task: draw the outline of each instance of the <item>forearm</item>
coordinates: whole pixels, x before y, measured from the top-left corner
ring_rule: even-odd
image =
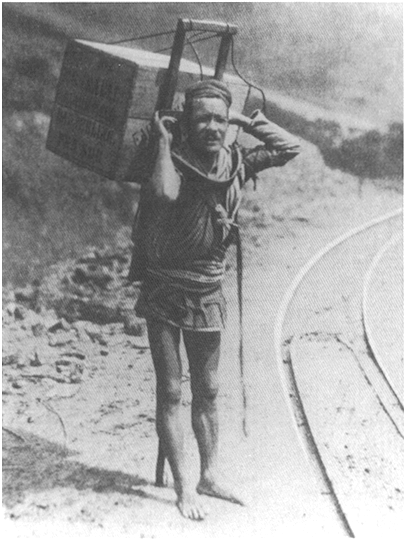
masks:
[[[164,197],[170,200],[176,200],[179,194],[180,186],[180,179],[175,169],[171,156],[170,144],[166,141],[160,138],[157,144],[158,149],[154,167],[150,179],[150,185],[153,192],[157,197]]]
[[[279,126],[267,119],[260,111],[256,111],[250,118],[238,113],[233,114],[231,123],[238,125],[247,133],[256,138],[263,144],[252,148],[243,149],[244,157],[244,163],[246,167],[246,180],[254,177],[259,172],[270,167],[282,166],[299,154],[300,150],[299,142],[295,137]]]
[[[297,155],[300,151],[300,146],[297,138],[276,124],[267,119],[261,111],[256,111],[251,118],[245,117],[246,121],[242,126],[245,132],[260,140],[264,144],[267,151],[288,152]]]

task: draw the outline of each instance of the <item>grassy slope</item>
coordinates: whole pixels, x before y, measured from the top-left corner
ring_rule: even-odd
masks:
[[[373,109],[388,121],[399,119],[400,99],[400,37],[399,6],[390,7],[361,5],[329,8],[325,5],[228,3],[194,4],[77,4],[5,3],[3,8],[3,175],[4,273],[6,279],[22,282],[40,275],[49,263],[76,252],[86,245],[110,243],[122,225],[130,225],[135,197],[131,188],[106,181],[53,155],[44,148],[49,115],[67,36],[106,41],[173,28],[179,16],[230,21],[239,24],[240,34],[236,46],[236,63],[247,76],[271,88],[342,110],[363,112],[368,116]],[[320,158],[311,153],[295,166],[272,172],[275,180],[288,183],[291,178],[301,178],[304,167],[310,176]],[[163,37],[141,44],[152,51],[171,43],[171,38]],[[205,63],[209,64],[215,50],[207,41],[199,50]],[[382,105],[379,111],[375,103],[379,100]]]

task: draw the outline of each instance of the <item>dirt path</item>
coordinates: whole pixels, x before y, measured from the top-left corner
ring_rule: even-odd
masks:
[[[204,523],[195,524],[183,519],[174,507],[174,494],[170,488],[158,489],[153,486],[157,443],[154,425],[154,378],[149,351],[139,339],[125,335],[120,327],[102,328],[104,341],[79,342],[87,356],[81,384],[60,383],[48,378],[26,380],[18,389],[8,377],[14,368],[7,367],[3,397],[3,424],[17,433],[3,432],[4,470],[3,486],[8,530],[16,538],[41,538],[50,532],[79,537],[180,538],[225,538],[268,537],[270,533],[333,536],[341,533],[329,504],[319,491],[292,426],[272,352],[274,318],[285,290],[302,264],[326,243],[351,227],[401,205],[401,196],[391,192],[380,192],[366,185],[361,198],[356,190],[341,199],[331,199],[305,209],[307,218],[275,221],[266,227],[249,226],[245,232],[245,351],[249,438],[244,440],[241,428],[241,402],[237,348],[237,313],[234,275],[231,271],[224,286],[229,308],[229,321],[223,344],[220,402],[221,416],[221,463],[226,475],[239,485],[248,503],[246,509],[207,498],[212,513]],[[196,445],[188,428],[187,443],[192,472],[198,473]],[[185,422],[188,427],[190,398],[186,371],[184,388]],[[15,340],[21,340],[21,330],[15,330]]]
[[[368,334],[372,341],[371,345],[387,378],[396,391],[398,397],[403,402],[404,387],[403,330],[403,245],[402,238],[391,238],[391,244],[383,247],[370,271],[366,292],[365,307],[365,323]]]

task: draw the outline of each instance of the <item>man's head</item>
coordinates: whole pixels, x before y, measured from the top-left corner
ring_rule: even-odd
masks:
[[[229,110],[232,100],[231,93],[225,84],[215,79],[210,79],[196,83],[187,89],[185,95],[185,109],[184,109],[186,125],[190,144],[197,152],[208,155],[217,154],[222,147],[224,142],[228,125],[228,116]]]

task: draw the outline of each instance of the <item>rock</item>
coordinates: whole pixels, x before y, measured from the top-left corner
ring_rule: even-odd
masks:
[[[17,306],[15,302],[9,302],[6,306],[6,311],[9,316],[11,316],[15,317],[15,311]]]
[[[71,383],[80,383],[84,369],[83,365],[70,359],[61,358],[55,362],[56,371],[64,377],[64,381]]]
[[[80,360],[85,360],[86,358],[86,354],[83,352],[79,350],[69,350],[71,351],[67,351],[63,352],[63,356],[66,357],[71,357],[76,358]]]
[[[124,326],[122,322],[117,322],[119,323],[113,323],[105,325],[102,328],[104,334],[107,335],[115,335],[122,334],[124,331]]]
[[[131,246],[129,228],[123,232],[121,245],[103,249],[92,248],[81,257],[75,260],[68,260],[50,268],[48,275],[44,277],[39,288],[40,294],[36,303],[54,307],[59,317],[63,318],[73,325],[79,321],[89,321],[102,325],[124,323],[122,311],[132,310],[139,290],[137,285],[128,283],[127,278],[130,261],[129,247]],[[130,334],[139,335],[142,329],[137,321],[127,325]],[[79,338],[83,339],[83,326],[74,326]]]
[[[60,359],[55,362],[56,367],[56,371],[59,373],[61,373],[66,367],[70,367],[72,364],[72,362],[70,360]]]
[[[29,365],[29,358],[24,356],[24,355],[19,354],[18,357],[16,366],[18,369],[22,369]]]
[[[82,343],[92,343],[92,341],[89,335],[87,334],[84,326],[77,326],[73,323],[73,328],[76,333],[78,341]]]
[[[89,324],[89,322],[84,320],[77,320],[72,323],[72,328],[76,330],[77,331],[85,331],[86,328]]]
[[[145,350],[150,348],[147,335],[145,335],[141,337],[134,337],[132,336],[127,338],[127,342],[130,346],[131,347],[135,349]]]
[[[124,332],[128,335],[135,336],[143,336],[146,332],[146,323],[144,319],[139,318],[135,315],[134,311],[130,312],[123,313],[124,328]]]
[[[82,309],[83,315],[89,320],[101,324],[107,324],[121,321],[119,310],[119,298],[117,294],[107,295],[96,297],[85,303]]]
[[[49,345],[53,347],[55,347],[65,345],[75,341],[76,337],[75,334],[70,331],[69,332],[63,331],[57,331],[56,333],[49,336]]]
[[[100,351],[100,355],[103,356],[108,356],[109,354],[109,350],[107,349],[101,349]]]
[[[3,306],[4,306],[10,303],[15,303],[16,299],[15,298],[15,293],[10,284],[5,284],[7,285],[3,286],[2,295]]]
[[[38,294],[38,289],[36,288],[32,285],[29,284],[25,286],[26,287],[16,289],[15,292],[15,297],[18,302],[30,303],[28,304],[32,306],[34,306],[35,305]]]
[[[89,323],[85,328],[86,333],[90,337],[93,342],[96,342],[106,347],[107,343],[102,330],[100,326],[95,324]]]
[[[7,354],[2,356],[2,366],[5,366],[13,364],[17,364],[19,360],[19,356],[18,352],[13,353]]]
[[[15,319],[18,320],[24,320],[25,316],[26,316],[27,310],[24,306],[20,305],[15,305],[14,314]]]
[[[115,282],[115,276],[113,272],[103,266],[92,263],[94,264],[85,265],[83,264],[76,267],[72,276],[72,280],[74,283],[81,284],[91,283],[103,289],[107,289],[110,284]]]
[[[43,322],[46,329],[48,330],[56,324],[58,323],[59,319],[59,318],[54,310],[48,310],[43,313],[42,314]]]
[[[43,326],[43,321],[41,316],[32,310],[28,309],[24,309],[24,311],[21,315],[24,317],[18,318],[23,320],[21,327],[22,328],[26,330],[30,329],[31,331],[33,327],[39,326]],[[19,306],[15,312],[15,316],[17,320],[17,310],[19,310]]]
[[[37,351],[34,351],[30,357],[30,366],[35,367],[43,366],[39,356]]]
[[[108,335],[106,338],[108,347],[115,347],[122,344],[126,343],[127,338],[125,334],[121,333],[123,334],[113,335]]]
[[[41,336],[45,334],[45,327],[43,323],[41,322],[35,324],[31,327],[33,335],[36,337],[37,337]]]
[[[48,330],[49,332],[54,333],[60,330],[66,331],[70,331],[71,329],[71,325],[63,318],[61,318],[49,327]]]
[[[55,378],[56,374],[55,371],[55,367],[49,365],[43,364],[40,366],[30,366],[26,367],[22,375],[27,378],[34,378],[38,379],[47,378]]]

